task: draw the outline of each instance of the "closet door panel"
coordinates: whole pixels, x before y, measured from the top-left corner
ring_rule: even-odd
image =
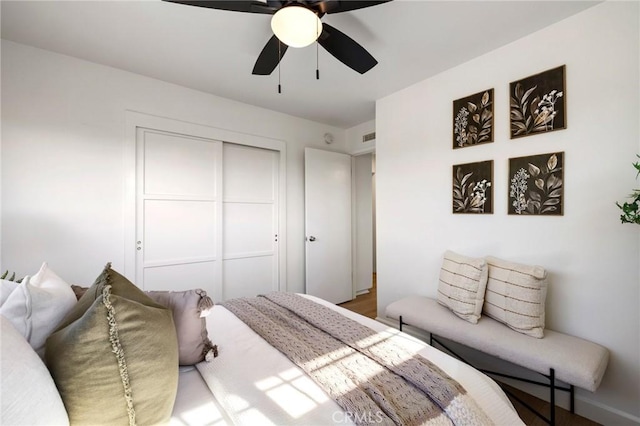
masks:
[[[184,291],[198,288],[207,289],[211,289],[214,284],[215,266],[215,262],[199,262],[195,263],[187,263],[157,267],[145,268],[144,277],[144,282],[148,289],[152,289],[156,291]]]
[[[273,206],[269,204],[231,203],[225,203],[224,210],[225,223],[224,224],[224,239],[223,246],[225,258],[232,257],[236,257],[245,254],[250,254],[261,253],[273,255],[274,245],[274,236],[270,233],[274,219]]]
[[[239,297],[251,297],[273,291],[274,265],[271,256],[260,256],[260,257],[229,259],[224,261],[224,271],[223,278],[225,285],[225,299],[229,299]]]
[[[274,200],[277,187],[274,186],[273,169],[276,152],[269,150],[230,144],[224,144],[224,185],[225,199],[236,199],[270,201]]]
[[[216,203],[209,201],[153,200],[146,200],[144,204],[145,238],[145,250],[144,257],[145,263],[163,261],[190,260],[206,257],[216,258],[216,241],[217,237],[215,228],[216,212]]]
[[[186,137],[152,132],[146,132],[145,136],[144,155],[145,160],[144,169],[144,194],[154,194],[188,196],[212,198],[216,197],[217,172],[218,162],[216,145],[210,142]]]
[[[222,286],[222,142],[141,128],[137,130],[136,183],[137,201],[136,212],[136,284],[145,290],[181,290],[202,288],[219,300]]]

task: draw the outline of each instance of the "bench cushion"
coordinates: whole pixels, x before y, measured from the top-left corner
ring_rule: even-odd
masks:
[[[549,369],[554,368],[557,379],[590,391],[595,391],[600,383],[607,365],[609,354],[607,349],[600,345],[586,340],[547,329],[544,338],[534,339],[511,329],[491,318],[483,316],[476,325],[462,320],[434,299],[422,296],[410,296],[392,303],[386,307],[386,316],[395,320],[402,316],[404,323],[424,330],[534,371],[544,374],[549,374]]]

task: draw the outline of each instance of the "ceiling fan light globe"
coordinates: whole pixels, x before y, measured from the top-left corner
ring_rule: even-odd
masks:
[[[277,11],[272,18],[271,23],[271,27],[274,33],[279,40],[288,46],[293,47],[305,47],[315,42],[322,31],[322,23],[316,14],[311,10],[301,6],[288,6]]]

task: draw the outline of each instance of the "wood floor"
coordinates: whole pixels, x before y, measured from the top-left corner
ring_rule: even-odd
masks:
[[[351,301],[340,304],[340,306],[368,317],[376,319],[377,313],[377,289],[376,276],[374,273],[372,290],[367,294],[361,295]],[[595,426],[599,424],[590,420],[570,412],[559,407],[556,407],[556,425],[561,426]],[[512,387],[502,384],[531,406],[545,414],[549,412],[549,403]],[[542,426],[548,424],[527,409],[516,400],[510,397],[512,403],[522,420],[529,426]]]
[[[369,293],[358,296],[354,299],[348,302],[343,303],[338,305],[340,306],[368,317],[375,319],[377,316],[377,289],[376,274],[373,274],[373,280],[372,287],[369,292]]]

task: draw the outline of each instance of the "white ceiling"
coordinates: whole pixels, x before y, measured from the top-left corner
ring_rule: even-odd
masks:
[[[282,94],[277,93],[278,69],[271,76],[253,76],[251,72],[256,58],[271,35],[269,15],[232,12],[154,1],[4,1],[0,4],[2,38],[125,70],[250,104],[339,127],[346,128],[374,119],[376,100],[515,40],[596,4],[590,1],[419,1],[397,0],[377,6],[339,14],[327,15],[322,19],[361,43],[380,63],[362,76],[341,63],[319,47],[320,80],[315,80],[316,46],[288,50],[282,61],[281,72]]]

